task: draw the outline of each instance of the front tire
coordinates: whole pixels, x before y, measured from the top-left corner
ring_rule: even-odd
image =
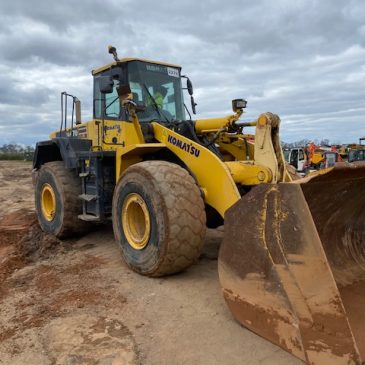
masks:
[[[156,277],[179,272],[191,266],[199,257],[203,246],[206,228],[206,219],[203,200],[199,189],[194,180],[186,170],[175,164],[163,161],[147,161],[133,165],[126,170],[116,187],[113,199],[113,227],[115,237],[121,248],[123,258],[133,270],[143,275]]]

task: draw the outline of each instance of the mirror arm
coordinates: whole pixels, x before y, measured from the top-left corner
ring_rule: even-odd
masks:
[[[194,98],[191,94],[191,105],[193,114],[196,114],[196,110],[197,102],[196,104]]]

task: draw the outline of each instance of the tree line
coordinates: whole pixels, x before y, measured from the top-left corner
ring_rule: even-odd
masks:
[[[307,139],[303,139],[298,141],[292,142],[283,142],[281,143],[283,148],[288,148],[305,147],[311,143],[312,141],[315,145],[320,146],[330,146],[333,144],[337,144],[335,143],[331,143],[329,139],[320,139],[322,140],[317,139],[311,140]]]
[[[21,160],[30,161],[33,159],[34,151],[34,147],[32,146],[26,146],[18,144],[12,143],[8,144],[3,144],[0,148],[0,160]]]

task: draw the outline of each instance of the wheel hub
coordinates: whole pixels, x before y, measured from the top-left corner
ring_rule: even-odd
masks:
[[[44,217],[47,221],[51,221],[54,219],[56,210],[56,200],[55,193],[53,187],[49,184],[47,183],[42,186],[41,195],[41,207],[42,213]]]
[[[128,242],[134,249],[138,250],[142,250],[148,243],[150,236],[151,226],[150,217],[147,205],[144,200],[139,194],[135,193],[130,193],[126,198],[123,204],[122,209],[122,225],[125,236]]]

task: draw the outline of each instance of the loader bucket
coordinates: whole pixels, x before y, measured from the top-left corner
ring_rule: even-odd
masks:
[[[289,183],[263,184],[254,188],[225,213],[225,233],[219,255],[219,275],[225,299],[235,318],[244,326],[296,356],[309,364],[318,365],[362,364],[365,359],[365,163],[338,165],[327,173]]]

